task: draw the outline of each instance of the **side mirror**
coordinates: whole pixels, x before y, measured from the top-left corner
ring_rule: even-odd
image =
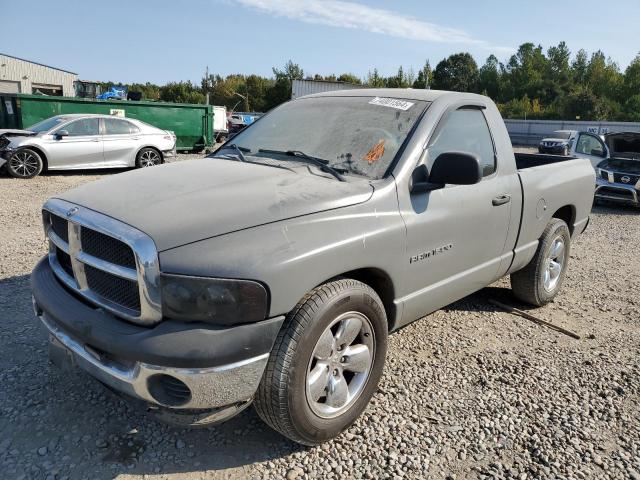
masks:
[[[447,184],[458,185],[469,185],[479,183],[483,176],[479,158],[473,154],[462,152],[447,152],[439,155],[434,162],[429,174],[425,165],[421,165],[416,168],[412,175],[410,189],[411,193],[423,193],[437,189],[442,188]]]
[[[54,134],[56,138],[60,139],[66,136],[69,136],[69,132],[66,130],[60,130],[56,132]]]

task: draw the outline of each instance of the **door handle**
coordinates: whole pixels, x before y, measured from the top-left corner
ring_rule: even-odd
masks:
[[[493,206],[499,206],[510,202],[511,198],[511,196],[507,194],[503,194],[493,198],[492,202]]]
[[[101,140],[99,139],[95,138],[97,139],[93,139],[90,141],[94,142],[98,142]]]

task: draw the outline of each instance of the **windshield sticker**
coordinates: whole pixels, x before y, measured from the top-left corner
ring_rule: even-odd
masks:
[[[385,151],[385,140],[381,138],[373,148],[372,147],[363,158],[363,160],[366,160],[370,165],[374,163],[380,159],[384,155]]]
[[[405,111],[409,110],[414,104],[414,103],[402,100],[391,98],[380,97],[376,97],[369,102],[369,104],[383,106],[397,109]]]

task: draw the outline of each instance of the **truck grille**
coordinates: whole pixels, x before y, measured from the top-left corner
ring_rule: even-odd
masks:
[[[142,324],[152,324],[161,320],[158,282],[159,274],[157,255],[153,241],[143,233],[111,218],[54,198],[45,204],[43,215],[45,230],[50,243],[49,260],[56,276],[67,286],[97,305],[125,319]]]
[[[130,247],[122,242],[109,236],[96,231],[83,228],[81,231],[81,243],[83,251],[93,256],[111,263],[122,266],[134,269],[136,268],[134,253]]]
[[[102,297],[132,310],[140,312],[140,302],[139,291],[137,282],[123,279],[85,264],[85,271],[88,287]]]

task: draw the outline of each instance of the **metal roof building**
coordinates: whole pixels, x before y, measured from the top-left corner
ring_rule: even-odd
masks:
[[[75,73],[12,56],[0,53],[0,93],[36,93],[54,96],[75,96],[75,91],[74,83],[79,76]]]
[[[293,80],[292,85],[292,99],[311,94],[320,93],[330,91],[334,91],[352,89],[360,89],[364,86],[345,82],[329,81],[303,80]]]

